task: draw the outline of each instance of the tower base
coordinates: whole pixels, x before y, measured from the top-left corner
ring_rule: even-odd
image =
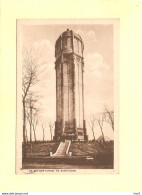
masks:
[[[67,140],[76,141],[88,141],[88,135],[86,135],[86,130],[85,121],[83,122],[84,124],[84,126],[83,124],[84,128],[76,128],[76,125],[74,125],[74,128],[69,128],[71,127],[67,126],[67,122],[64,128],[63,126],[63,122],[62,121],[60,122],[55,122],[55,136],[53,138],[54,141],[63,141]]]
[[[82,137],[77,135],[71,134],[64,134],[57,136],[53,136],[53,140],[56,141],[63,141],[67,140],[74,141],[88,141],[88,135]]]

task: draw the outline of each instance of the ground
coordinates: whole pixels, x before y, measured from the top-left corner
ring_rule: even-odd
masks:
[[[50,151],[51,152],[55,153],[58,147],[59,143],[51,142],[42,142],[32,143],[32,148],[29,143],[28,145],[27,143],[27,158],[25,162],[24,160],[23,167],[24,168],[29,169],[33,168],[34,169],[58,169],[62,168],[71,169],[100,169],[104,168],[105,169],[112,169],[113,167],[113,157],[114,145],[113,141],[104,143],[95,142],[89,141],[91,142],[72,142],[70,147],[69,152],[72,152],[72,157],[52,158],[49,155]]]
[[[26,145],[27,155],[28,156],[49,156],[50,151],[51,152],[55,153],[58,147],[59,143],[52,142],[48,142],[44,141],[46,142],[36,141],[38,142],[32,142],[32,148],[29,141]]]

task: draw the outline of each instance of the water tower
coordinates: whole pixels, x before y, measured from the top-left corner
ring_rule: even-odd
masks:
[[[86,126],[84,116],[84,83],[83,79],[84,67],[84,60],[83,55],[84,45],[80,35],[75,33],[71,30],[67,29],[67,31],[63,32],[59,37],[56,42],[55,47],[55,54],[56,60],[55,64],[56,76],[56,113],[55,132],[54,141],[66,140],[87,141],[88,137],[86,131]]]

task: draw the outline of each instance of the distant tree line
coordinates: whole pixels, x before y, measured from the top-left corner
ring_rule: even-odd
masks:
[[[105,122],[110,124],[111,127],[114,132],[114,110],[109,108],[108,106],[104,106],[104,111],[101,113],[96,114],[98,115],[94,115],[94,114],[90,116],[90,118],[88,124],[93,134],[93,138],[94,142],[96,140],[95,133],[95,129],[96,125],[98,125],[100,129],[102,135],[103,141],[104,143],[105,141],[104,131],[103,127]]]

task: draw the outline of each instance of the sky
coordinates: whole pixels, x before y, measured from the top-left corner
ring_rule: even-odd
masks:
[[[93,135],[91,130],[88,125],[89,119],[92,114],[96,115],[104,110],[104,105],[108,106],[109,108],[113,108],[114,99],[113,90],[113,66],[114,68],[113,59],[113,26],[104,24],[91,24],[85,25],[81,24],[70,24],[66,25],[62,24],[39,25],[38,23],[35,25],[23,25],[22,32],[19,36],[23,37],[22,38],[22,47],[27,49],[28,51],[33,49],[41,54],[39,59],[42,72],[40,81],[34,89],[41,98],[40,98],[39,102],[41,110],[40,115],[40,121],[46,121],[46,124],[50,121],[54,122],[56,119],[56,89],[55,64],[55,43],[58,38],[62,33],[68,29],[72,30],[81,36],[84,43],[84,61],[85,65],[84,78],[84,82],[85,116],[87,128],[87,132],[89,136],[89,139],[93,139]],[[113,140],[113,131],[110,125],[105,122],[103,127],[104,135]],[[41,124],[39,124],[37,130],[37,138],[42,140],[42,135]],[[101,132],[97,124],[95,126],[95,135],[97,139],[101,134]],[[45,139],[50,139],[50,134],[48,125],[47,125],[45,135]]]

